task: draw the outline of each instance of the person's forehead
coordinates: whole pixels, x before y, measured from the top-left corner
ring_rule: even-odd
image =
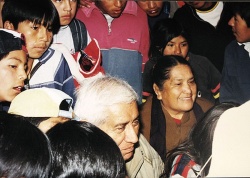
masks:
[[[135,101],[131,103],[122,103],[116,104],[110,107],[109,110],[109,116],[108,120],[109,120],[114,123],[117,124],[119,123],[132,122],[137,118],[139,114],[138,109]]]
[[[178,65],[173,67],[170,72],[170,79],[175,79],[179,77],[180,76],[185,76],[183,77],[188,78],[193,77],[193,75],[189,66],[187,65],[180,64]]]

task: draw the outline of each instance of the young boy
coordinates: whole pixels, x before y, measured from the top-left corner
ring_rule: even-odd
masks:
[[[141,98],[142,96],[142,74],[145,62],[148,60],[149,40],[149,32],[146,13],[142,9],[137,6],[136,2],[123,0],[103,0],[101,1],[95,1],[95,4],[91,4],[91,8],[79,8],[77,12],[76,18],[84,22],[92,38],[95,38],[98,42],[101,50],[103,67],[106,73],[112,76],[115,76],[123,79],[129,83]],[[141,104],[141,99],[139,101]]]
[[[5,110],[7,110],[9,102],[10,102],[20,93],[24,86],[24,81],[27,77],[26,71],[27,69],[27,51],[25,47],[25,43],[23,39],[21,34],[14,31],[8,30],[0,29],[0,111]]]
[[[61,43],[65,45],[67,47],[71,54],[73,54],[76,52],[84,49],[90,41],[90,38],[84,23],[76,19],[75,20],[75,16],[78,4],[78,0],[59,0],[61,1],[56,0],[52,0],[52,1],[56,8],[58,12],[61,26],[60,29],[57,34],[54,34],[53,39],[53,43]]]
[[[52,40],[53,34],[57,33],[60,27],[60,23],[58,14],[56,9],[51,0],[9,0],[5,2],[2,10],[3,24],[5,29],[11,29],[24,34],[26,40],[27,48],[29,55],[28,65],[31,70],[29,74],[29,80],[27,88],[38,88],[42,87],[55,88],[63,91],[69,95],[74,99],[74,90],[75,88],[72,74],[66,61],[63,55],[59,51],[49,48]]]
[[[230,19],[228,23],[232,28],[232,30],[237,40],[232,41],[226,48],[225,52],[224,67],[223,67],[221,84],[220,93],[220,102],[229,102],[227,101],[235,102],[240,104],[244,103],[250,99],[250,82],[249,78],[250,74],[250,2],[235,2],[233,8],[234,12],[234,16]]]
[[[84,78],[92,77],[98,74],[103,74],[104,72],[101,66],[101,56],[98,55],[100,52],[97,41],[93,39],[91,40],[84,23],[77,19],[75,17],[79,0],[52,0],[52,1],[56,8],[58,12],[61,26],[58,33],[54,34],[52,43],[51,48],[59,51],[63,54],[69,65],[72,74],[76,82],[76,86],[84,80]],[[91,49],[91,52],[87,55],[93,57],[93,58],[89,60],[81,54],[83,50],[85,50],[87,45],[88,50]],[[84,67],[90,64],[87,68]],[[84,58],[84,61],[80,60]]]

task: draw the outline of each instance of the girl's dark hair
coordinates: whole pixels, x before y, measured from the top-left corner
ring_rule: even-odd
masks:
[[[165,48],[168,42],[177,37],[180,36],[184,37],[187,41],[190,46],[190,40],[189,36],[185,31],[181,24],[179,23],[175,20],[171,18],[165,18],[167,19],[163,19],[157,22],[154,27],[150,34],[151,41],[150,50],[150,55],[153,57],[161,56],[163,55],[163,51]]]
[[[173,67],[174,67],[180,64],[189,66],[191,70],[191,67],[188,61],[183,58],[183,57],[175,55],[168,55],[166,56],[158,57],[157,62],[153,69],[153,83],[155,83],[159,88],[161,90],[163,89],[163,85],[167,79],[168,80],[170,77],[170,73]]]
[[[0,177],[6,177],[10,178],[25,177],[27,178],[32,177],[46,178],[48,177],[51,164],[51,151],[49,143],[47,137],[36,127],[27,121],[23,119],[25,117],[21,116],[15,115],[4,112],[0,112]]]
[[[120,178],[125,178],[125,163],[121,154],[120,150],[114,141],[107,134],[97,127],[88,122],[66,121],[68,122],[58,124],[49,130],[47,134],[50,140],[52,149],[53,157],[52,167],[50,176],[53,177],[67,178],[71,177],[78,178],[87,177]]]
[[[60,27],[60,23],[59,16],[57,10],[51,1],[52,0],[6,0],[3,6],[2,12],[2,16],[3,22],[9,21],[13,24],[15,31],[18,27],[18,24],[27,20],[36,24],[40,24],[52,30],[53,34],[57,33]]]
[[[167,158],[165,165],[165,167],[167,175],[169,175],[173,166],[172,164],[176,156],[183,154],[184,154],[188,155],[191,159],[202,167],[204,166],[207,160],[208,160],[212,153],[212,144],[214,133],[215,128],[220,117],[222,113],[228,109],[239,106],[239,104],[228,102],[229,103],[224,103],[218,104],[214,106],[209,110],[205,113],[204,117],[200,120],[197,123],[193,128],[187,140],[185,141],[177,147],[168,153]],[[209,171],[210,165],[211,160],[206,166],[202,173],[201,172],[202,177],[207,175]]]

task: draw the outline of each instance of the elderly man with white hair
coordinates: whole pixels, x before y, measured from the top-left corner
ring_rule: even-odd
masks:
[[[86,80],[77,91],[77,99],[74,111],[78,117],[91,123],[97,126],[105,132],[115,141],[119,148],[126,163],[127,176],[131,178],[144,178],[148,177],[153,178],[158,178],[164,175],[164,165],[158,153],[152,148],[143,135],[139,133],[139,115],[137,103],[138,97],[136,93],[129,84],[122,80],[114,77],[106,76]]]

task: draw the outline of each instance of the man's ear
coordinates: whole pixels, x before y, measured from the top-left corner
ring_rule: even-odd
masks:
[[[15,30],[14,27],[14,25],[9,21],[5,21],[3,25],[3,28],[6,29],[11,30]]]
[[[157,99],[161,100],[162,98],[161,91],[158,86],[154,83],[153,86],[154,92],[156,93],[157,97]]]

